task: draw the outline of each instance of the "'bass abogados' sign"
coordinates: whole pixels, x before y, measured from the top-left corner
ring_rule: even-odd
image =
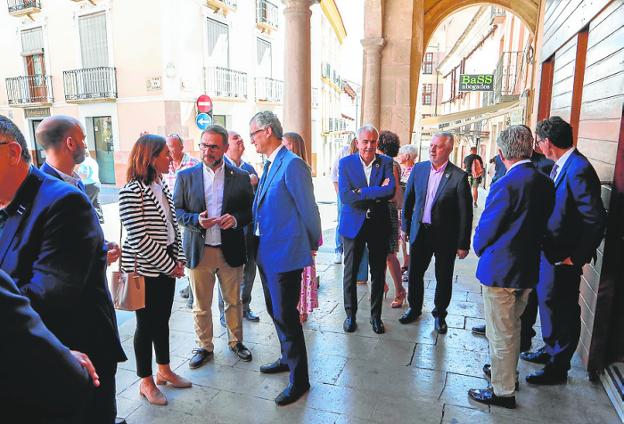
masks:
[[[493,74],[460,74],[459,85],[459,91],[493,91]]]

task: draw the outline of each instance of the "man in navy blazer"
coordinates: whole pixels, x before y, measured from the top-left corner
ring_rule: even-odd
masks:
[[[243,266],[247,261],[244,227],[251,221],[251,209],[253,198],[253,191],[248,174],[223,159],[228,146],[228,133],[222,126],[211,125],[202,132],[200,147],[202,154],[202,164],[178,172],[173,198],[178,222],[184,227],[183,248],[188,261],[189,275],[194,296],[193,313],[199,348],[192,350],[194,354],[189,363],[190,368],[197,368],[213,356],[214,347],[213,340],[212,303],[215,281],[218,276],[220,290],[224,297],[229,348],[245,361],[251,361],[252,353],[243,345],[242,318],[242,306],[240,296],[240,285],[243,275]]]
[[[267,310],[274,323],[281,347],[281,356],[273,363],[261,366],[260,372],[271,373],[290,371],[289,385],[274,399],[277,405],[285,405],[295,402],[310,389],[305,341],[297,307],[300,297],[302,269],[313,264],[312,251],[317,251],[321,235],[320,215],[315,200],[310,168],[303,160],[282,146],[283,129],[280,122],[273,112],[263,111],[254,115],[250,122],[250,138],[257,152],[267,156],[253,204],[253,233],[257,241],[257,264],[263,286]]]
[[[601,198],[600,181],[592,165],[573,145],[572,127],[557,115],[537,124],[536,133],[538,142],[543,153],[555,163],[550,175],[554,182],[556,193],[554,210],[548,221],[541,260],[539,281],[537,290],[544,348],[521,355],[522,359],[545,364],[545,368],[527,376],[527,382],[534,384],[558,384],[566,382],[571,359],[579,341],[581,325],[579,299],[580,278],[583,266],[590,262],[603,237],[606,223],[606,213]]]
[[[554,185],[548,177],[537,170],[531,161],[533,138],[529,129],[520,125],[514,125],[501,132],[497,140],[499,154],[508,172],[490,188],[483,213],[475,232],[473,248],[479,259],[476,275],[483,286],[484,309],[490,350],[491,366],[485,365],[484,372],[491,377],[491,388],[469,390],[469,396],[478,402],[511,408],[515,408],[516,369],[520,350],[521,317],[527,304],[530,293],[537,283],[541,248],[547,221],[554,206]]]
[[[106,280],[106,254],[103,248],[104,238],[97,216],[86,195],[76,188],[57,179],[53,179],[30,165],[30,157],[24,137],[10,120],[0,116],[0,209],[0,268],[11,276],[22,293],[27,296],[47,327],[68,347],[86,353],[92,360],[99,374],[101,384],[86,401],[84,422],[114,423],[116,413],[115,394],[115,374],[118,362],[126,360],[119,338],[115,315]]]
[[[392,159],[388,156],[376,154],[379,136],[377,129],[371,125],[365,125],[357,131],[357,154],[349,155],[340,160],[338,170],[338,188],[342,206],[338,230],[344,241],[344,266],[343,287],[346,318],[343,325],[344,332],[352,332],[356,330],[356,316],[358,299],[356,282],[359,266],[365,247],[368,247],[371,278],[371,315],[370,322],[375,333],[380,334],[386,332],[381,317],[386,268],[386,258],[388,254],[391,225],[387,201],[393,197],[396,185],[393,174]]]
[[[410,257],[408,295],[409,308],[398,321],[404,324],[411,323],[421,315],[424,295],[424,275],[434,254],[435,260],[436,291],[432,313],[435,319],[435,330],[442,334],[447,333],[447,325],[445,319],[452,294],[452,286],[455,258],[463,259],[469,254],[473,212],[472,198],[467,174],[448,160],[454,146],[454,138],[452,133],[442,132],[433,136],[430,145],[430,161],[421,162],[415,165],[407,182],[404,200],[402,227],[402,235],[406,241],[410,241]]]

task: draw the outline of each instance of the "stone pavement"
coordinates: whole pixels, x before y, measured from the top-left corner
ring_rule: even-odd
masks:
[[[537,365],[520,362],[521,385],[517,396],[518,408],[514,410],[486,406],[468,400],[467,389],[487,386],[480,369],[488,360],[488,344],[485,338],[471,334],[470,327],[484,322],[480,285],[474,276],[477,260],[472,251],[468,258],[456,263],[453,299],[447,320],[450,329],[446,335],[436,335],[431,314],[435,284],[431,267],[427,274],[424,315],[416,322],[405,326],[396,321],[403,311],[389,308],[394,292],[389,275],[387,280],[391,288],[384,303],[383,318],[386,328],[384,335],[374,334],[368,323],[369,310],[368,287],[359,285],[358,331],[352,334],[345,334],[342,329],[344,314],[342,303],[342,265],[333,265],[333,228],[324,232],[325,245],[318,254],[317,266],[320,277],[319,306],[304,326],[308,352],[312,389],[299,402],[286,407],[277,407],[272,400],[288,383],[288,374],[266,375],[259,373],[259,366],[279,357],[279,345],[272,322],[266,312],[259,277],[254,285],[252,307],[261,317],[260,323],[244,322],[244,341],[254,355],[251,363],[242,362],[227,348],[227,335],[218,322],[216,304],[213,309],[215,336],[215,359],[196,370],[188,369],[188,360],[195,345],[192,314],[177,293],[171,320],[171,365],[178,373],[194,382],[191,389],[162,388],[170,403],[165,407],[152,406],[139,396],[132,342],[135,320],[129,313],[119,328],[128,360],[120,365],[117,375],[118,415],[126,417],[129,423],[389,423],[615,423],[620,422],[601,385],[589,382],[577,358],[567,385],[548,387],[532,387],[524,382],[524,376],[537,369]],[[177,285],[181,288],[187,283],[181,279]],[[537,336],[533,343],[541,345]]]

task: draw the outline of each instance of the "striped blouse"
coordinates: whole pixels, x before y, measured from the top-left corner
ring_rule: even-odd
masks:
[[[122,248],[121,268],[126,272],[133,271],[136,257],[137,271],[140,275],[148,277],[156,277],[162,274],[170,274],[174,269],[177,261],[186,262],[181,243],[180,231],[177,225],[175,211],[171,194],[166,184],[161,185],[170,207],[172,223],[175,233],[175,242],[173,246],[174,260],[167,254],[167,234],[166,215],[151,188],[141,182],[135,180],[127,183],[119,193],[119,208],[121,222],[127,233]]]

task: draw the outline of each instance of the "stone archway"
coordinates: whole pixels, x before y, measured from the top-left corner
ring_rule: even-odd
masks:
[[[362,108],[362,122],[370,122],[384,129],[392,130],[398,134],[403,143],[410,143],[416,109],[421,63],[428,41],[435,30],[446,17],[468,6],[487,4],[503,7],[518,16],[525,24],[529,30],[535,34],[538,23],[541,0],[435,0],[366,0],[363,48],[364,46],[364,62]]]

